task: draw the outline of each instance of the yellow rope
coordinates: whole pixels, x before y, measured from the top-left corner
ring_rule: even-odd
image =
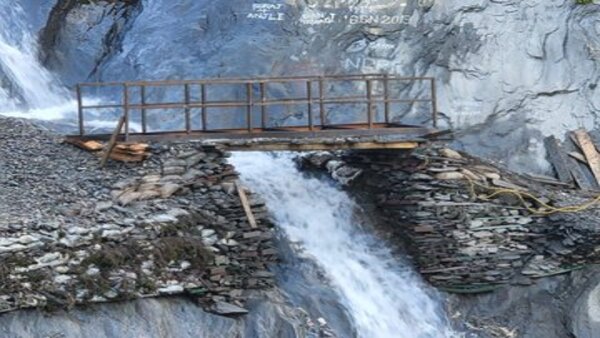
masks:
[[[557,208],[549,205],[538,198],[529,193],[520,191],[513,189],[489,187],[475,182],[470,177],[464,176],[469,181],[471,194],[475,197],[477,197],[475,190],[475,186],[481,187],[481,188],[493,191],[490,195],[479,197],[484,200],[489,200],[501,194],[507,194],[515,196],[518,198],[526,209],[533,214],[540,215],[548,215],[558,213],[574,213],[583,211],[600,202],[600,195],[582,204]],[[542,210],[534,209],[528,206],[525,197],[526,197],[536,202],[546,210]]]

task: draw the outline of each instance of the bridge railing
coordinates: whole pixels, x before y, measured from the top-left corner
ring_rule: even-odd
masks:
[[[223,79],[144,81],[92,83],[82,83],[77,85],[79,132],[81,136],[87,135],[85,124],[87,110],[98,110],[105,109],[120,110],[125,118],[125,139],[130,133],[129,123],[133,112],[139,112],[138,118],[142,135],[149,133],[148,110],[181,110],[185,123],[185,127],[176,131],[185,133],[208,132],[244,132],[251,133],[276,129],[268,125],[269,110],[274,106],[291,106],[304,105],[307,113],[306,123],[301,126],[303,130],[312,131],[335,128],[336,124],[328,121],[326,106],[334,104],[339,106],[350,105],[359,105],[364,108],[365,122],[355,124],[355,128],[373,129],[392,124],[392,105],[400,103],[412,105],[420,103],[428,105],[432,126],[437,128],[436,86],[434,77],[403,77],[385,74],[363,74],[359,75],[279,77],[246,79]],[[245,128],[208,128],[209,109],[230,108],[245,109]],[[121,88],[121,102],[84,105],[84,92],[88,87],[103,88]],[[242,86],[245,90],[245,97],[222,100],[210,99],[207,94],[210,88],[224,85]],[[305,88],[302,96],[290,98],[269,97],[267,85],[278,84],[291,84]],[[167,102],[151,103],[147,101],[149,88],[166,88],[179,87],[181,98]],[[420,83],[422,88],[427,88],[407,97],[397,97],[391,93],[390,88],[399,83],[408,86]],[[352,83],[350,95],[328,96],[325,88],[329,83]],[[192,109],[199,110],[200,127],[194,127],[192,120]],[[377,120],[375,114],[375,106],[383,106],[383,121]],[[255,126],[254,118],[255,110],[260,110],[260,122]],[[376,84],[379,90],[373,91]],[[194,100],[192,92],[198,97]],[[423,90],[427,95],[423,97]]]

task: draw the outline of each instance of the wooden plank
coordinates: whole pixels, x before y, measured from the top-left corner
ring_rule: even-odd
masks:
[[[598,183],[600,184],[600,155],[597,151],[588,133],[583,129],[577,129],[574,133],[585,156],[588,162],[588,164]]]
[[[597,185],[593,176],[588,166],[584,164],[569,156],[567,158],[569,169],[578,187],[581,189],[587,190],[594,189]],[[566,152],[571,152],[580,150],[575,144],[574,138],[570,132],[568,135],[563,146]]]
[[[235,184],[241,202],[249,223],[252,228],[257,228],[257,224],[249,203],[247,196],[243,188],[240,183],[236,181]]]
[[[588,163],[585,157],[585,156],[578,152],[572,151],[574,152],[569,152],[568,155],[582,163],[588,165]]]
[[[587,179],[585,174],[581,167],[578,166],[582,163],[580,163],[576,160],[572,158],[569,158],[570,166],[570,170],[573,177],[577,185],[580,189],[589,190],[594,188],[594,184],[593,186],[588,179]]]
[[[104,144],[100,142],[92,140],[85,141],[76,139],[67,139],[65,142],[72,144],[84,150],[94,152],[102,150],[104,148]]]
[[[568,135],[568,136],[574,145],[576,146],[577,150],[582,151],[582,149],[577,138],[574,134],[573,132],[569,132]]]
[[[599,130],[595,129],[597,130],[592,130],[588,132],[595,146],[597,151],[600,152],[600,130]]]
[[[544,139],[544,144],[547,151],[547,156],[549,160],[553,166],[559,180],[566,183],[573,183],[573,178],[569,166],[568,161],[562,148],[557,139],[553,136],[550,136]]]
[[[325,150],[358,149],[416,149],[420,144],[416,142],[390,142],[386,143],[364,142],[350,143],[330,144],[318,143],[296,144],[289,142],[285,143],[268,143],[260,144],[256,143],[244,144],[224,144],[228,150],[249,151],[259,150],[266,151],[283,151],[287,150],[296,151]]]
[[[523,187],[517,185],[510,182],[505,181],[500,179],[492,179],[492,184],[498,187],[504,188],[506,189],[510,189],[523,191],[527,191],[527,189]]]
[[[538,182],[547,184],[564,186],[568,187],[572,187],[572,183],[567,183],[560,181],[556,179],[555,178],[537,174],[536,174],[527,173],[523,175],[532,180],[534,180]]]
[[[122,162],[140,162],[146,159],[147,156],[141,155],[131,155],[112,152],[110,155],[110,159]]]
[[[125,122],[126,117],[125,116],[121,116],[119,120],[116,128],[111,136],[108,146],[104,155],[103,156],[101,163],[101,167],[104,167],[112,151],[116,144],[117,138],[121,131]]]
[[[148,146],[150,145],[141,143],[139,144],[125,144],[121,143],[115,146],[117,147],[115,148],[119,149],[131,151],[145,151],[150,147]]]

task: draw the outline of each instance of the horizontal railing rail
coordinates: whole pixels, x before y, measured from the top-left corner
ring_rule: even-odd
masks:
[[[218,108],[246,108],[245,129],[249,133],[273,129],[268,126],[269,107],[282,106],[305,105],[307,112],[305,127],[310,131],[322,130],[336,125],[327,119],[326,105],[365,105],[366,129],[380,128],[382,123],[392,124],[391,105],[397,103],[413,104],[420,103],[428,104],[433,128],[437,128],[436,83],[433,77],[405,77],[383,74],[362,74],[356,75],[270,77],[247,79],[224,79],[142,81],[81,83],[76,86],[78,104],[79,136],[87,135],[85,125],[85,111],[92,109],[120,109],[125,119],[125,140],[130,134],[129,124],[132,111],[140,110],[141,134],[148,133],[148,120],[147,111],[182,109],[186,127],[179,132],[207,132],[235,130],[240,128],[208,128],[208,110]],[[84,105],[84,88],[118,87],[122,93],[120,103],[113,103]],[[207,94],[209,89],[220,85],[235,85],[245,87],[245,95],[242,99],[210,100]],[[424,82],[429,94],[426,98],[416,94],[412,97],[391,97],[390,86],[395,83],[403,83],[412,85],[418,82]],[[181,87],[181,100],[175,101],[152,103],[148,102],[147,88]],[[290,98],[284,97],[275,98],[268,95],[268,84],[295,84],[305,88],[303,96]],[[345,96],[327,96],[325,85],[337,82],[364,84],[364,89],[352,88],[353,92]],[[192,109],[200,109],[201,128],[192,128]],[[384,121],[375,121],[375,107],[378,105],[383,105]],[[260,126],[253,125],[254,108],[260,109]],[[383,89],[383,93],[374,93],[373,86],[378,83]],[[131,89],[137,89],[139,95],[134,101]],[[192,89],[199,95],[199,99],[192,100]],[[258,97],[254,92],[258,88]]]

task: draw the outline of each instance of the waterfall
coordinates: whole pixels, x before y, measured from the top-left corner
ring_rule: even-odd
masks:
[[[26,20],[27,16],[17,1],[3,1],[0,5],[0,115],[41,119],[48,120],[60,119],[67,113],[72,113],[76,111],[75,103],[68,92],[50,72],[41,65],[37,57],[38,48],[34,37]]]
[[[299,244],[302,249],[299,253],[315,261],[325,273],[331,286],[335,289],[354,324],[357,336],[367,338],[450,337],[454,335],[433,292],[423,283],[409,265],[393,257],[383,243],[363,229],[356,215],[357,205],[346,193],[327,181],[306,177],[295,167],[291,154],[282,153],[276,156],[263,153],[235,153],[230,161],[240,171],[242,181],[265,200],[278,226],[282,228],[290,241]]]

